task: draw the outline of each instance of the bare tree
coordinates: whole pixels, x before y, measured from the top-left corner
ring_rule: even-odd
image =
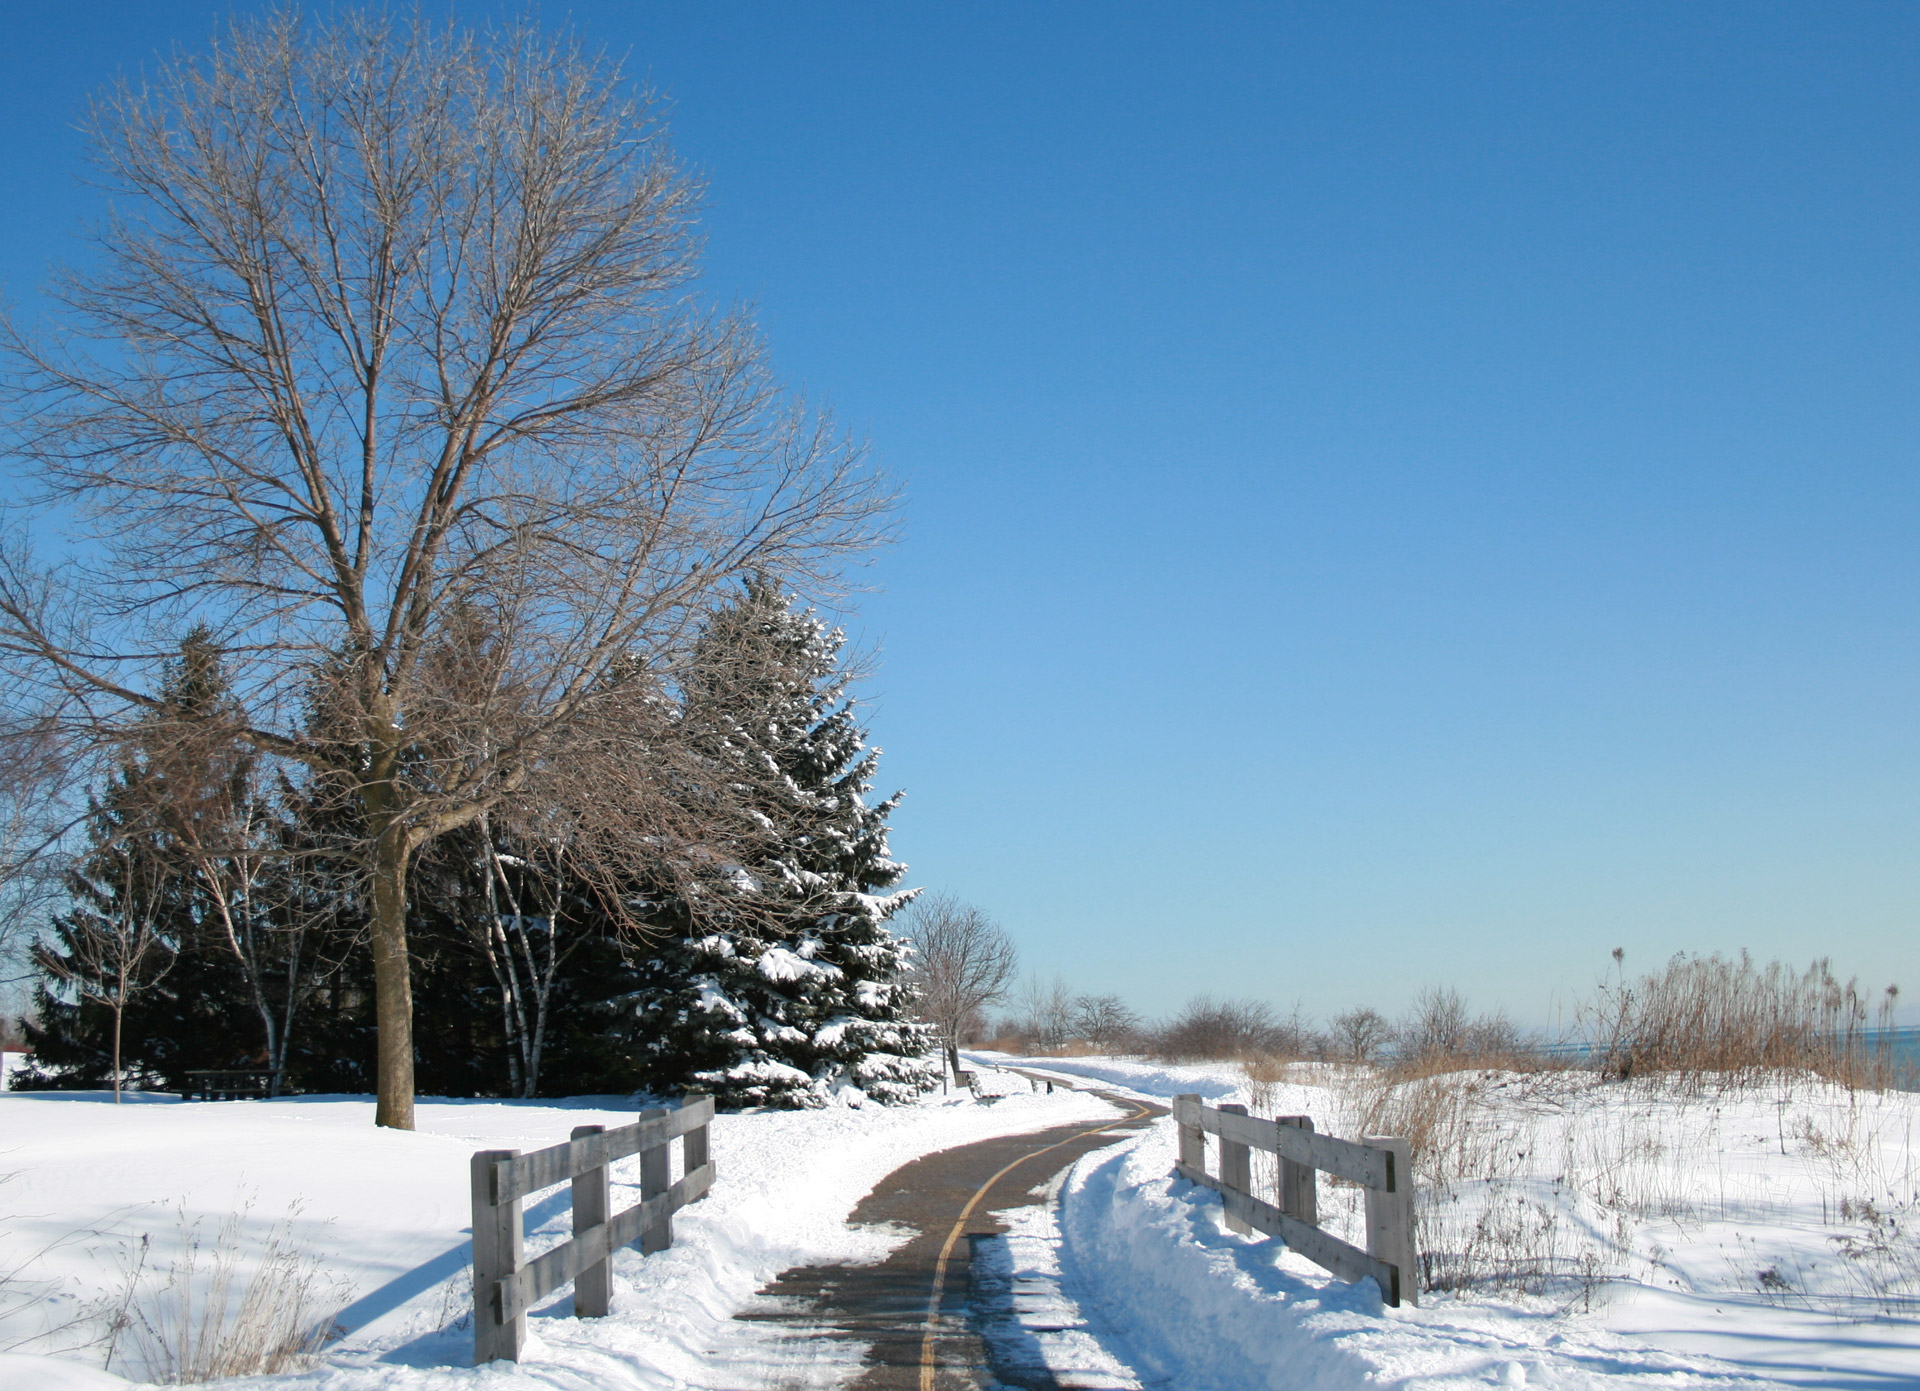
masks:
[[[553,986],[558,970],[578,943],[564,941],[557,866],[540,867],[498,850],[488,817],[479,822],[486,871],[485,890],[489,936],[483,950],[502,991],[510,1069],[518,1096],[533,1097],[537,1092]]]
[[[71,771],[63,761],[55,727],[46,720],[18,719],[0,724],[0,1019],[24,1016],[28,986],[39,976],[31,953],[40,928],[64,896],[63,876],[69,861],[61,845],[79,816],[73,804]]]
[[[948,893],[922,896],[909,905],[900,921],[915,947],[913,971],[920,1017],[937,1028],[951,1070],[959,1072],[958,1050],[964,1028],[989,1004],[1003,997],[1017,969],[1017,950],[1011,938],[979,909]]]
[[[1369,1062],[1377,1058],[1393,1036],[1392,1026],[1380,1012],[1369,1007],[1356,1007],[1335,1017],[1330,1024],[1331,1041],[1339,1057],[1352,1062]]]
[[[1077,997],[1059,974],[1045,980],[1036,973],[1028,978],[1015,1004],[1020,1033],[1026,1046],[1047,1053],[1057,1053],[1073,1035]]]
[[[692,873],[726,860],[745,827],[695,775],[675,772],[663,698],[690,626],[728,578],[757,572],[819,587],[883,525],[888,501],[845,438],[779,390],[747,318],[701,310],[692,297],[700,188],[674,163],[650,106],[606,60],[525,24],[477,33],[423,19],[345,11],[312,23],[286,11],[231,21],[213,49],[102,93],[86,119],[97,174],[114,202],[83,267],[56,276],[52,332],[5,326],[10,451],[41,480],[39,527],[70,525],[69,561],[40,568],[17,525],[0,561],[0,644],[27,699],[59,701],[70,735],[102,748],[134,724],[190,719],[154,694],[164,636],[203,621],[232,660],[236,706],[221,733],[347,787],[360,828],[379,1026],[376,1124],[412,1126],[413,1052],[406,922],[407,868],[421,847],[489,812],[536,804],[551,809],[553,843],[603,875],[649,857]],[[459,653],[472,679],[448,686],[434,653]],[[467,642],[460,623],[483,614],[484,642]],[[327,719],[304,719],[318,688]]]
[[[1401,1058],[1425,1062],[1464,1062],[1510,1057],[1524,1050],[1519,1031],[1501,1010],[1476,1015],[1470,1012],[1466,998],[1454,987],[1427,987],[1418,994],[1394,1032],[1394,1043]]]
[[[64,953],[40,942],[33,949],[36,967],[46,979],[78,1000],[92,1000],[104,1006],[111,1015],[110,1067],[115,1103],[121,1102],[123,1089],[122,1060],[125,1015],[134,998],[162,980],[178,959],[177,943],[168,941],[158,926],[157,914],[165,868],[153,853],[143,853],[139,841],[151,838],[137,832],[104,845],[99,853],[113,857],[113,912],[104,915],[79,904],[67,922]]]
[[[1271,1006],[1261,1001],[1242,999],[1219,1000],[1204,994],[1190,999],[1178,1014],[1157,1029],[1153,1040],[1157,1053],[1171,1061],[1219,1061],[1241,1059],[1291,1051],[1287,1046],[1297,1031],[1295,1024],[1277,1018]]]
[[[194,747],[195,741],[175,738],[149,750],[144,810],[165,835],[169,850],[194,881],[206,913],[205,939],[234,960],[260,1028],[261,1051],[275,1095],[284,1081],[289,1051],[302,1007],[341,970],[352,952],[337,945],[329,952],[325,927],[339,922],[341,904],[316,877],[315,857],[290,845],[286,802],[276,809],[262,781],[260,759],[243,745],[229,743],[210,749]]]
[[[1139,1035],[1140,1017],[1117,995],[1107,994],[1098,996],[1082,995],[1075,1000],[1072,1027],[1075,1034],[1084,1039],[1100,1053],[1111,1053],[1133,1041]]]

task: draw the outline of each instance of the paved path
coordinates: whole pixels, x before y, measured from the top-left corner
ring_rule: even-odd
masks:
[[[787,1271],[761,1293],[772,1297],[740,1317],[784,1323],[795,1336],[826,1336],[856,1340],[869,1346],[864,1371],[848,1384],[853,1391],[965,1391],[1005,1386],[1034,1391],[1062,1391],[1044,1370],[995,1364],[988,1345],[980,1336],[972,1316],[971,1239],[1005,1230],[992,1214],[1043,1201],[1054,1177],[1082,1156],[1138,1129],[1167,1108],[1099,1092],[1129,1113],[1112,1121],[1077,1125],[964,1145],[923,1157],[893,1172],[854,1210],[852,1223],[892,1223],[915,1234],[884,1263],[866,1266],[808,1266]]]

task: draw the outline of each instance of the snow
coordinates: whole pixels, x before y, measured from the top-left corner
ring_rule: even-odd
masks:
[[[725,993],[709,980],[699,982],[695,1006],[703,1012],[717,1014],[726,1019],[744,1023],[746,1016]],[[749,1033],[745,1035],[746,1041],[751,1042],[753,1036]]]
[[[131,1384],[115,1375],[66,1360],[24,1353],[0,1353],[0,1387],[30,1389],[34,1391],[114,1391],[118,1387],[122,1391]]]
[[[1365,1070],[1306,1064],[1273,1073],[1100,1058],[1017,1060],[1069,1083],[1048,1096],[976,1055],[982,1098],[930,1096],[920,1106],[723,1115],[714,1122],[714,1196],[677,1217],[675,1248],[654,1257],[618,1255],[613,1316],[576,1322],[563,1292],[533,1316],[526,1361],[468,1368],[467,1157],[476,1148],[544,1146],[580,1123],[623,1124],[633,1108],[602,1097],[555,1103],[423,1101],[414,1134],[375,1130],[362,1097],[187,1105],[158,1096],[117,1108],[90,1094],[0,1096],[0,1276],[32,1259],[33,1298],[0,1306],[0,1388],[101,1387],[98,1306],[118,1295],[141,1234],[151,1236],[150,1272],[178,1255],[180,1220],[214,1223],[240,1208],[256,1241],[281,1221],[352,1285],[341,1320],[350,1330],[316,1368],[253,1382],[276,1391],[449,1391],[450,1387],[791,1388],[845,1384],[859,1357],[851,1343],[782,1335],[780,1322],[734,1319],[778,1272],[799,1263],[881,1259],[899,1234],[847,1227],[847,1212],[884,1175],[920,1154],[974,1139],[1114,1116],[1072,1083],[1162,1099],[1188,1091],[1269,1114],[1306,1113],[1332,1135],[1368,1134],[1368,1115],[1432,1127],[1422,1171],[1422,1245],[1453,1288],[1423,1292],[1421,1307],[1385,1308],[1370,1281],[1348,1286],[1270,1240],[1227,1233],[1217,1194],[1173,1178],[1174,1128],[1166,1121],[1087,1156],[1055,1182],[1057,1201],[1010,1213],[1006,1238],[978,1244],[983,1332],[1008,1359],[1051,1367],[1059,1384],[1122,1391],[1173,1385],[1187,1391],[1510,1388],[1725,1391],[1785,1386],[1854,1390],[1920,1386],[1920,1251],[1914,1243],[1920,1096],[1847,1091],[1791,1075],[1734,1091],[1600,1082],[1587,1073],[1454,1073],[1385,1095]],[[1359,1190],[1322,1181],[1322,1223],[1361,1244]],[[530,1201],[530,1253],[564,1237],[563,1188]],[[631,1161],[615,1173],[620,1206],[634,1201]],[[1502,1260],[1521,1277],[1491,1278]]]
[[[769,981],[784,982],[804,979],[814,976],[837,976],[843,973],[830,964],[814,962],[782,946],[773,946],[763,952],[754,968]]]
[[[1058,1325],[1105,1329],[1104,1351],[1143,1380],[1225,1388],[1470,1384],[1890,1387],[1920,1385],[1920,1193],[1914,1141],[1920,1096],[1848,1090],[1798,1075],[1736,1090],[1687,1089],[1666,1082],[1602,1083],[1588,1073],[1472,1073],[1417,1085],[1448,1172],[1429,1162],[1421,1173],[1422,1239],[1444,1273],[1473,1274],[1458,1253],[1481,1250],[1480,1278],[1422,1296],[1423,1308],[1385,1309],[1371,1283],[1346,1286],[1270,1240],[1227,1234],[1217,1194],[1172,1178],[1174,1126],[1164,1121],[1133,1145],[1088,1156],[1063,1183],[1056,1240],[1008,1239],[1037,1314],[1036,1346]],[[1121,1059],[1020,1059],[1021,1065],[1161,1099],[1186,1092],[1244,1103],[1259,1114],[1311,1114],[1330,1134],[1363,1134],[1356,1102],[1378,1100],[1355,1070],[1302,1065],[1259,1081],[1235,1065],[1175,1066]],[[1322,1181],[1322,1225],[1363,1246],[1357,1191]],[[1495,1255],[1528,1267],[1530,1278],[1503,1282],[1484,1278]],[[1062,1366],[1085,1365],[1084,1353],[1064,1348]]]
[[[59,1355],[67,1367],[101,1366],[103,1313],[122,1296],[143,1235],[150,1239],[144,1289],[181,1254],[183,1219],[206,1234],[237,1209],[253,1246],[289,1216],[295,1240],[351,1286],[340,1301],[347,1336],[328,1350],[323,1368],[249,1381],[252,1386],[357,1391],[434,1387],[736,1388],[838,1384],[859,1352],[830,1340],[783,1340],[768,1324],[733,1320],[761,1286],[794,1264],[882,1259],[901,1236],[845,1224],[849,1211],[886,1173],[924,1153],[983,1138],[1113,1117],[1111,1105],[1063,1090],[1052,1095],[1016,1093],[985,1103],[935,1092],[920,1105],[718,1115],[711,1131],[717,1181],[709,1198],[675,1217],[676,1246],[646,1259],[630,1248],[616,1256],[613,1315],[577,1322],[562,1291],[532,1316],[527,1356],[517,1368],[471,1369],[468,1158],[477,1148],[537,1148],[563,1140],[574,1125],[630,1123],[636,1111],[612,1097],[557,1102],[421,1101],[414,1133],[375,1129],[366,1097],[308,1097],[269,1102],[103,1104],[91,1093],[0,1095],[0,1274],[28,1266],[0,1300],[0,1351]],[[528,1200],[529,1255],[563,1240],[569,1223],[564,1186]],[[0,1364],[0,1391],[27,1391],[56,1384],[19,1363]],[[638,1201],[635,1160],[615,1167],[615,1206]],[[138,1377],[123,1348],[111,1370]]]

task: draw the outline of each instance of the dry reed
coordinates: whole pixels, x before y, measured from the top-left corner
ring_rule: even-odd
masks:
[[[1808,1072],[1854,1087],[1886,1088],[1901,1079],[1888,1039],[1899,991],[1891,986],[1876,999],[1854,979],[1841,983],[1824,957],[1800,972],[1777,961],[1758,967],[1744,950],[1737,959],[1676,955],[1659,971],[1629,981],[1622,970],[1580,1011],[1592,1063],[1611,1078],[1673,1073],[1697,1086],[1746,1084],[1783,1072]]]
[[[131,1300],[129,1327],[149,1379],[166,1384],[198,1383],[223,1378],[294,1370],[307,1366],[337,1331],[332,1315],[346,1301],[344,1282],[327,1274],[317,1256],[294,1243],[295,1208],[275,1226],[260,1246],[249,1250],[244,1233],[245,1205],[206,1236],[199,1221],[180,1213],[181,1251],[151,1283],[140,1283]]]

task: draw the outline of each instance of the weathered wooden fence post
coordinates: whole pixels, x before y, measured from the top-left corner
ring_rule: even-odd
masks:
[[[1206,1171],[1204,1137],[1202,1129],[1196,1119],[1192,1121],[1180,1116],[1180,1103],[1185,1102],[1197,1107],[1202,1103],[1199,1094],[1182,1094],[1175,1097],[1178,1132],[1177,1162],[1179,1166],[1204,1176]]]
[[[713,1182],[709,1128],[715,1114],[711,1098],[694,1092],[677,1111],[650,1109],[632,1124],[608,1130],[595,1124],[576,1127],[566,1142],[525,1154],[515,1150],[485,1150],[471,1157],[475,1358],[478,1365],[498,1359],[517,1360],[525,1344],[527,1309],[559,1288],[573,1284],[575,1317],[603,1316],[610,1311],[612,1253],[639,1240],[647,1253],[666,1249],[673,1242],[672,1213],[707,1196]],[[524,1196],[570,1182],[573,1237],[528,1261],[524,1253]],[[618,1213],[611,1212],[610,1165],[630,1155],[640,1155],[643,1202]],[[687,1170],[678,1183],[671,1183],[671,1145],[677,1137],[686,1141]]]
[[[1251,1149],[1247,1144],[1229,1139],[1223,1134],[1219,1141],[1219,1176],[1223,1187],[1247,1194],[1252,1194]],[[1226,1215],[1226,1224],[1229,1230],[1244,1235],[1250,1235],[1254,1229],[1247,1221],[1229,1210]],[[1243,1104],[1222,1104],[1217,1109],[1223,1113],[1245,1116],[1249,1113]]]
[[[684,1174],[691,1174],[708,1163],[710,1155],[709,1138],[709,1126],[701,1125],[686,1132],[684,1139]],[[706,1100],[707,1094],[696,1090],[690,1090],[683,1093],[682,1108],[694,1106]]]
[[[1384,1190],[1366,1189],[1367,1252],[1398,1270],[1397,1303],[1417,1305],[1418,1274],[1413,1213],[1413,1176],[1409,1141],[1400,1138],[1366,1137],[1362,1143],[1385,1152],[1388,1159],[1388,1187]]]
[[[573,1176],[571,1182],[572,1232],[576,1238],[589,1229],[606,1224],[610,1215],[610,1171],[603,1152],[599,1164]],[[574,1280],[574,1312],[576,1317],[600,1317],[609,1313],[611,1292],[610,1255],[581,1268]],[[576,1142],[605,1133],[602,1125],[574,1127],[569,1139]]]
[[[1281,1157],[1278,1166],[1278,1205],[1282,1212],[1307,1224],[1317,1226],[1317,1171],[1314,1166]],[[1315,1130],[1314,1122],[1307,1115],[1275,1117],[1278,1124],[1302,1129],[1310,1133]]]
[[[670,1186],[670,1140],[664,1140],[639,1152],[642,1202],[666,1193]],[[656,1253],[672,1246],[672,1219],[669,1213],[642,1233],[641,1248],[643,1255]],[[651,1108],[640,1112],[640,1119],[644,1121],[672,1114],[665,1108]]]
[[[526,1331],[524,1312],[504,1319],[500,1282],[510,1279],[523,1265],[524,1248],[522,1201],[518,1195],[502,1198],[496,1187],[496,1161],[516,1158],[518,1150],[491,1150],[475,1153],[471,1159],[475,1349],[477,1364],[499,1359],[518,1360]]]

